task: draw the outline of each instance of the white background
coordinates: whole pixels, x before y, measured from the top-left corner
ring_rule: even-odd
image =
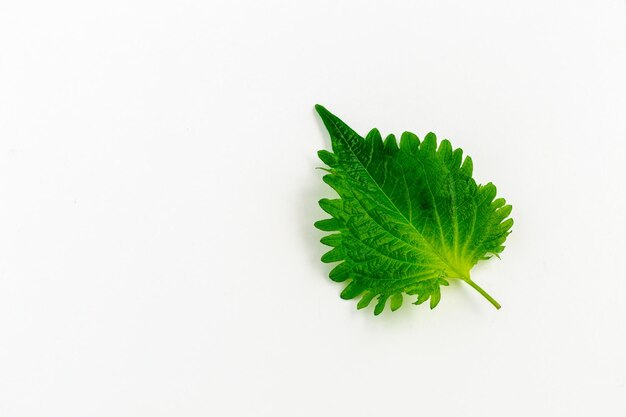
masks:
[[[626,410],[625,156],[626,152],[626,9],[624,1],[338,1],[27,1],[7,0],[0,2],[0,416],[178,416],[358,416],[405,415],[472,416],[625,416]],[[457,283],[444,289],[441,304],[434,311],[407,303],[398,311],[377,317],[338,297],[342,287],[326,278],[331,267],[318,261],[325,250],[312,223],[324,216],[316,201],[333,193],[322,182],[315,151],[329,147],[328,137],[312,108],[321,102],[363,134],[375,126],[385,133],[434,131],[473,157],[478,182],[493,181],[512,206],[516,223],[501,261],[488,261],[473,269],[473,278],[504,305],[499,312],[470,288]]]

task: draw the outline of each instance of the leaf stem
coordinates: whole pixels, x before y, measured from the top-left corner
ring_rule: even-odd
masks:
[[[466,282],[477,291],[487,299],[496,309],[500,309],[501,305],[483,289],[477,284],[475,282],[468,278],[469,279],[462,279]]]

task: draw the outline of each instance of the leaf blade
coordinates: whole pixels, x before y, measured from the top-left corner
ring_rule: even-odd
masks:
[[[438,147],[436,135],[429,133],[422,141],[409,131],[402,134],[399,147],[393,135],[389,135],[383,143],[380,133],[375,128],[364,138],[321,105],[315,107],[330,135],[333,152],[319,151],[320,158],[332,168],[323,179],[339,194],[339,200],[320,199],[320,206],[333,218],[316,222],[317,229],[340,232],[321,239],[323,243],[335,248],[322,257],[323,262],[343,261],[342,274],[335,273],[333,278],[347,279],[346,271],[350,271],[351,284],[341,294],[353,298],[364,293],[358,308],[366,306],[374,297],[379,296],[374,315],[380,314],[389,298],[391,311],[395,311],[402,306],[402,293],[418,294],[418,304],[430,299],[430,307],[435,309],[441,298],[440,285],[447,285],[446,278],[469,280],[469,270],[489,253],[497,255],[504,249],[502,245],[512,226],[511,207],[502,199],[495,200],[496,188],[490,183],[481,187],[472,179],[473,165],[471,158],[464,158],[462,149],[453,149],[449,140],[442,140]]]

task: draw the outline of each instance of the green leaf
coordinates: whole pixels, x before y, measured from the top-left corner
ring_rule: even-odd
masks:
[[[428,133],[421,142],[414,133],[406,132],[401,135],[399,147],[394,135],[390,135],[383,141],[378,129],[372,129],[364,139],[321,105],[316,105],[316,109],[328,131],[332,142],[332,152],[321,150],[318,155],[328,168],[323,180],[337,192],[339,199],[321,199],[319,205],[332,217],[314,223],[318,229],[334,233],[321,239],[322,243],[333,248],[322,257],[322,262],[341,262],[330,272],[330,278],[338,282],[350,282],[340,295],[345,299],[362,297],[357,305],[359,309],[367,307],[374,298],[378,300],[374,309],[376,316],[383,311],[389,298],[392,312],[401,307],[404,294],[417,296],[414,305],[430,300],[430,307],[435,308],[440,301],[442,285],[447,286],[450,279],[463,280],[498,308],[499,304],[470,278],[470,270],[479,261],[501,253],[513,223],[510,217],[511,208],[503,198],[496,198],[496,187],[492,184],[478,185],[472,177],[473,161],[459,149],[454,149],[447,139],[437,144],[436,134]]]

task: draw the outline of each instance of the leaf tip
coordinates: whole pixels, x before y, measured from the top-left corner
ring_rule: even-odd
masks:
[[[316,111],[322,118],[332,115],[323,105],[319,104],[315,104],[314,108],[315,108]]]

